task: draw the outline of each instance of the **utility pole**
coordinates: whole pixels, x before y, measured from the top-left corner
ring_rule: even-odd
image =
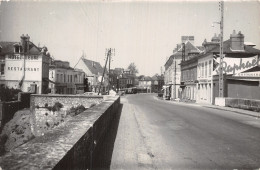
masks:
[[[103,81],[105,72],[108,59],[110,57],[111,53],[111,49],[109,49],[107,53],[107,55],[105,65],[103,72],[102,78],[101,81],[99,88],[98,94],[99,96],[100,91]]]
[[[109,96],[110,86],[110,70],[111,58],[111,54],[109,57],[109,68],[108,72],[109,70],[108,77],[108,94]],[[111,49],[110,47],[110,51],[111,53]]]
[[[109,67],[108,82],[108,93],[109,95],[110,85],[110,69],[111,57],[112,53],[114,56],[115,52],[115,49],[108,48],[110,49],[106,49],[106,56],[107,54],[106,59],[105,66],[104,68],[102,77],[99,89],[98,96],[100,92],[100,91],[103,81],[106,68],[108,60],[109,62]]]
[[[220,64],[219,81],[219,97],[224,97],[224,88],[223,71],[223,60],[224,56],[223,55],[223,35],[224,19],[224,1],[221,1],[220,4],[221,17],[220,26]]]

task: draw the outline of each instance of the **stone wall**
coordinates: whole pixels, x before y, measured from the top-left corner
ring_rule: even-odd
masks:
[[[16,170],[21,169],[86,169],[92,169],[93,160],[92,159],[93,155],[98,148],[100,143],[103,139],[103,137],[115,119],[120,103],[120,97],[114,97],[106,100],[100,104],[87,110],[68,121],[65,125],[47,133],[43,136],[38,137],[19,147],[8,153],[1,158],[0,159],[0,165],[2,169]]]
[[[227,107],[237,108],[242,109],[254,111],[260,112],[260,100],[247,99],[233,98],[224,98],[216,97],[215,101],[215,105]]]
[[[30,106],[31,111],[30,122],[32,126],[32,133],[36,136],[40,136],[44,134],[46,132],[56,127],[66,120],[64,119],[66,118],[68,113],[72,107],[76,107],[82,104],[85,108],[89,108],[93,105],[97,105],[103,101],[103,96],[90,96],[68,95],[42,95],[34,94],[36,95],[31,95],[31,108]],[[48,110],[47,107],[51,107],[55,105],[56,101],[63,105],[62,106],[61,110],[53,111]]]

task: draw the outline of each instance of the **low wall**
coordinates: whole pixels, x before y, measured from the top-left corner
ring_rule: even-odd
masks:
[[[88,108],[89,104],[93,103],[98,104],[102,102],[103,100],[103,96],[95,96],[77,95],[62,95],[56,94],[52,95],[48,94],[33,94],[32,96],[31,94],[30,105],[32,110],[33,108],[34,110],[35,106],[44,107],[46,103],[48,106],[52,106],[57,102],[61,103],[64,107],[65,108],[70,108],[74,106],[83,105],[83,106]]]
[[[2,102],[0,102],[0,132],[4,125],[13,118],[14,114],[19,110],[23,109],[24,108],[29,108],[30,106],[30,96],[32,93],[31,93],[22,92],[18,93],[18,101]]]
[[[224,98],[216,97],[215,101],[215,105],[227,107],[237,108],[242,109],[254,111],[258,111],[259,113],[260,109],[260,100],[247,99],[233,98]]]
[[[31,112],[30,121],[32,128],[32,133],[36,136],[40,136],[42,135],[46,132],[58,126],[63,122],[64,122],[71,107],[76,107],[82,104],[85,108],[89,108],[93,105],[97,105],[103,101],[103,96],[89,96],[81,95],[83,96],[77,95],[61,95],[57,94],[53,95],[37,94],[33,94],[35,95],[31,95],[30,108]],[[48,111],[47,106],[53,107],[57,101],[58,102],[63,105],[62,106],[61,110],[53,111]]]
[[[114,121],[120,105],[120,97],[112,97],[114,98],[109,98],[100,104],[89,109],[74,117],[61,127],[56,128],[55,130],[47,133],[43,136],[37,137],[3,156],[0,160],[0,165],[3,170],[8,169],[12,170],[23,169],[92,169],[92,157],[110,126]]]

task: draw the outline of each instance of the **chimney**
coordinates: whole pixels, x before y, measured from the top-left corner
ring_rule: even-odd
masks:
[[[231,50],[236,51],[244,51],[244,35],[239,31],[236,35],[236,31],[234,29],[233,32],[230,36],[230,46]]]
[[[181,36],[181,40],[183,44],[184,43],[187,41],[188,41],[192,44],[194,45],[194,36]]]
[[[23,53],[27,53],[29,50],[29,40],[30,38],[27,33],[26,37],[23,33],[22,36],[19,38],[21,38],[22,50]]]

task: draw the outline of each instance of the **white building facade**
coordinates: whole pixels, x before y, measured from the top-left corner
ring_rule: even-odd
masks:
[[[27,35],[26,36],[22,35],[21,38],[21,42],[0,42],[1,69],[0,82],[1,86],[4,86],[10,88],[20,89],[24,92],[34,92],[40,94],[44,93],[48,93],[48,85],[49,67],[49,63],[50,57],[47,51],[46,47],[41,48],[36,46],[28,40],[31,38]]]

